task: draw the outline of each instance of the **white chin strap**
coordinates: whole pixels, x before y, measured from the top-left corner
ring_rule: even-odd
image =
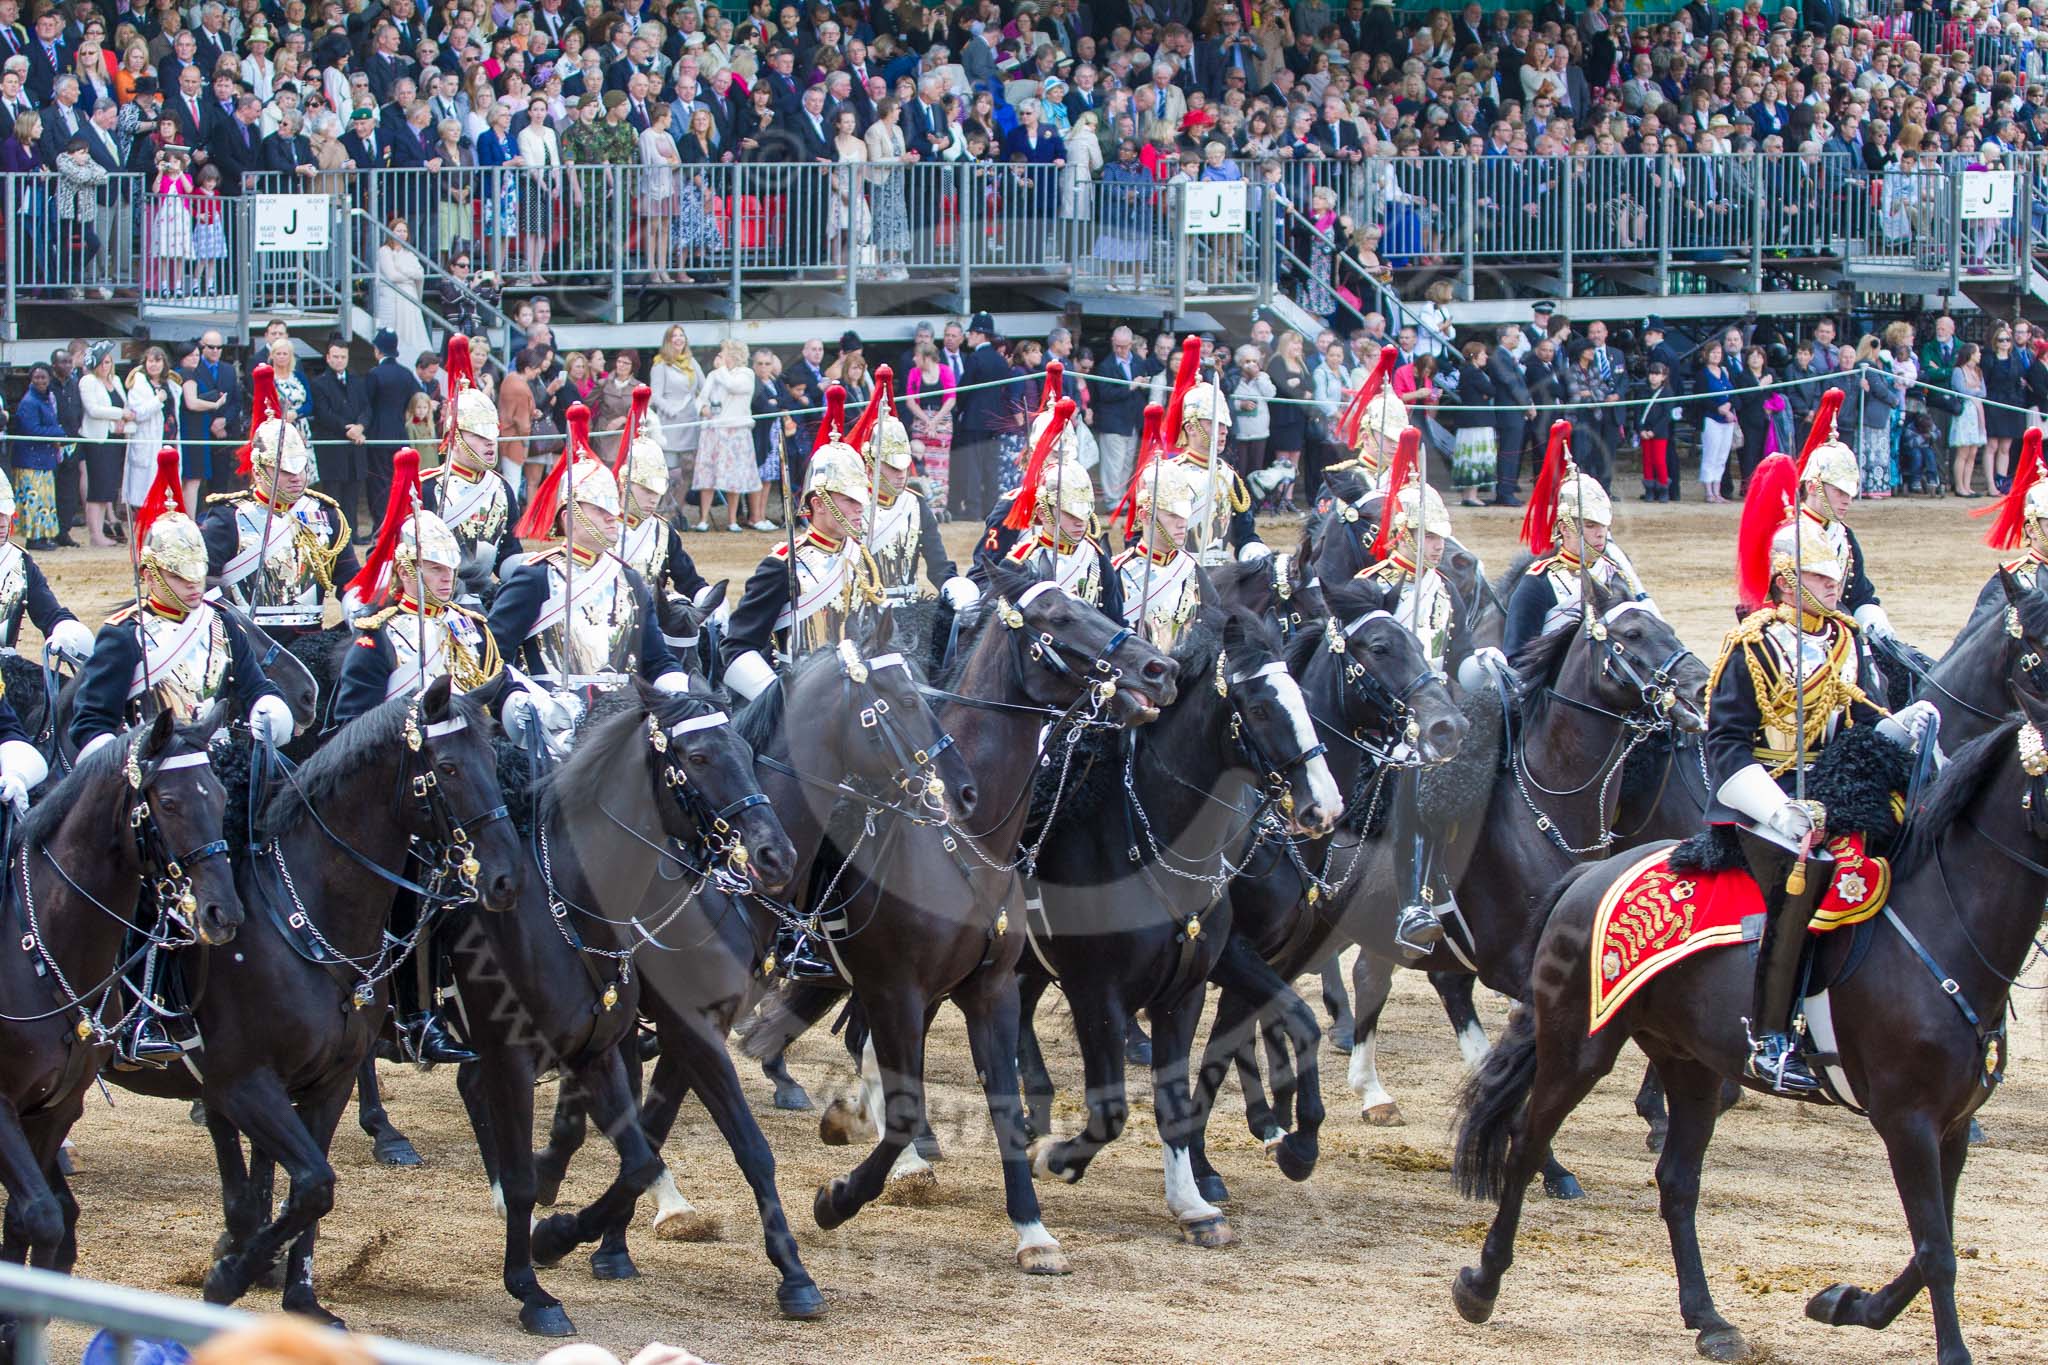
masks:
[[[210,766],[210,756],[205,750],[190,753],[175,755],[161,761],[157,766],[159,771],[166,771],[184,768]]]

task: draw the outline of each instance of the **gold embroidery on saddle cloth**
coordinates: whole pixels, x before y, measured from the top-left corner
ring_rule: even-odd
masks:
[[[1603,1027],[1644,982],[1671,963],[1715,945],[1742,941],[1740,923],[1701,928],[1696,924],[1698,876],[1662,866],[1669,848],[1661,848],[1633,863],[1605,892],[1594,917],[1589,1035]]]

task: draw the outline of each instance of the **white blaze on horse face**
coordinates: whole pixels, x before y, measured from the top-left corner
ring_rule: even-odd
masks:
[[[1220,1211],[1200,1196],[1193,1174],[1189,1148],[1168,1145],[1163,1148],[1166,1205],[1170,1214],[1179,1222],[1196,1222],[1220,1216]]]
[[[1314,724],[1298,682],[1290,675],[1283,672],[1273,676],[1274,690],[1292,725],[1298,753],[1306,753],[1316,746]],[[1318,756],[1305,763],[1305,774],[1314,808],[1333,820],[1342,807],[1342,797],[1323,757]]]
[[[861,1070],[861,1103],[878,1135],[887,1133],[886,1095],[871,1034],[863,1046]],[[930,1171],[929,1165],[918,1153],[913,1141],[903,1149],[892,1166],[888,1178],[893,1180],[922,1171]]]

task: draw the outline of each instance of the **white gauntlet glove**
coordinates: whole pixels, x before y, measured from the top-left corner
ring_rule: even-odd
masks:
[[[17,739],[0,743],[0,800],[13,807],[17,815],[26,813],[28,806],[28,793],[48,776],[48,765],[42,754],[31,744]]]
[[[291,741],[295,732],[295,723],[289,707],[280,697],[266,693],[256,701],[249,714],[248,723],[252,737],[268,740],[273,746],[281,747]]]
[[[1878,603],[1867,603],[1854,611],[1853,618],[1866,635],[1882,639],[1896,639],[1885,610]]]
[[[92,655],[94,643],[93,633],[80,622],[74,619],[60,622],[54,626],[48,638],[48,643],[52,651],[76,664],[82,664]]]
[[[977,585],[968,578],[956,575],[945,582],[940,589],[940,595],[956,613],[965,611],[979,601],[980,591]]]
[[[1756,824],[1771,831],[1790,844],[1797,844],[1813,830],[1812,818],[1805,808],[1788,797],[1762,766],[1754,763],[1738,770],[1725,780],[1716,796],[1721,803],[1747,816]]]
[[[733,659],[724,672],[724,683],[737,697],[750,702],[775,681],[775,671],[758,651],[750,651]]]

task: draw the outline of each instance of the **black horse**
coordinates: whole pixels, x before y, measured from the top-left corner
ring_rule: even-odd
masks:
[[[1838,1283],[1811,1298],[1805,1312],[1820,1323],[1883,1329],[1927,1288],[1941,1365],[1968,1363],[1955,1305],[1954,1196],[1969,1150],[1969,1121],[2003,1074],[2007,997],[2032,948],[2048,885],[2048,789],[2040,733],[2048,708],[2036,694],[2015,689],[2023,713],[1965,745],[1915,811],[1893,863],[1893,885],[1885,913],[1852,930],[1835,930],[1816,947],[1812,981],[1828,1003],[1838,1070],[1884,1142],[1913,1240],[1913,1257],[1894,1281],[1874,1292]],[[1562,1123],[1633,1040],[1650,1056],[1667,1088],[1672,1122],[1656,1173],[1679,1281],[1681,1312],[1702,1356],[1732,1362],[1750,1354],[1741,1332],[1718,1313],[1708,1287],[1694,1224],[1702,1169],[1725,1081],[1741,1080],[1749,1050],[1741,1018],[1750,1002],[1752,969],[1746,952],[1697,952],[1645,983],[1598,1033],[1587,1033],[1594,914],[1602,896],[1643,849],[1583,867],[1559,883],[1536,951],[1530,997],[1463,1095],[1455,1172],[1466,1193],[1500,1200],[1478,1267],[1461,1270],[1452,1288],[1455,1307],[1471,1323],[1491,1317],[1512,1252],[1526,1185]]]
[[[235,938],[245,913],[226,858],[224,787],[208,765],[212,717],[182,728],[162,711],[153,722],[96,751],[61,780],[47,785],[37,806],[12,828],[6,843],[5,904],[21,929],[21,951],[0,957],[0,1179],[9,1194],[0,1257],[68,1273],[75,1262],[78,1207],[58,1161],[59,1149],[133,1010],[143,1008],[119,984],[152,950],[199,954]]]
[[[1226,1218],[1196,1191],[1189,1147],[1199,1128],[1188,1065],[1208,979],[1231,936],[1231,913],[1221,891],[1252,851],[1269,839],[1327,835],[1343,805],[1300,688],[1281,657],[1278,631],[1244,608],[1204,608],[1190,624],[1173,657],[1188,685],[1152,725],[1128,735],[1097,737],[1077,759],[1072,795],[1049,827],[1035,867],[1039,922],[1026,921],[1032,952],[1023,959],[1025,1020],[1055,978],[1069,1001],[1083,1059],[1089,1120],[1083,1132],[1064,1141],[1042,1136],[1032,1147],[1033,1173],[1078,1182],[1099,1150],[1120,1135],[1126,1119],[1124,1043],[1128,1018],[1142,1007],[1151,1025],[1155,1116],[1164,1151],[1166,1206],[1188,1241],[1211,1248],[1236,1240]]]
[[[513,904],[522,882],[521,859],[497,782],[489,715],[472,699],[452,696],[445,677],[418,696],[393,698],[340,730],[299,770],[266,774],[275,786],[255,814],[252,840],[235,839],[236,886],[257,917],[239,936],[234,954],[211,954],[193,1012],[205,1046],[190,1053],[190,1069],[111,1071],[110,1079],[139,1093],[202,1100],[222,1179],[226,1230],[203,1288],[208,1302],[233,1303],[289,1248],[283,1304],[287,1310],[333,1321],[314,1295],[311,1265],[315,1228],[333,1204],[335,1176],[326,1154],[356,1074],[382,1019],[389,976],[406,962],[386,941],[386,924],[398,890],[502,911]],[[283,1165],[291,1183],[282,1209],[272,1217],[272,1163]],[[252,1157],[245,1165],[240,1138],[247,1135]]]
[[[756,1196],[771,1259],[783,1273],[785,1288],[803,1277],[775,1181],[775,1159],[743,1093],[724,1041],[741,1013],[760,994],[778,925],[788,909],[766,896],[712,880],[671,908],[687,870],[677,863],[653,884],[634,919],[661,929],[626,937],[602,920],[594,928],[607,948],[632,950],[642,983],[639,1008],[659,1036],[659,1062],[640,1102],[641,1127],[656,1152],[665,1144],[683,1100],[694,1090],[703,1100]],[[807,872],[833,805],[846,800],[898,811],[914,821],[972,814],[972,776],[926,703],[921,672],[900,654],[885,651],[869,656],[850,641],[801,660],[779,686],[766,689],[734,718],[735,732],[753,748],[756,775],[764,787],[800,783],[801,797],[784,803],[785,828],[798,842],[797,877]],[[546,1149],[538,1155],[539,1200],[550,1204],[586,1129],[579,1095],[564,1087]],[[716,1235],[716,1221],[692,1207],[666,1170],[655,1184],[655,1235],[676,1240],[707,1240]],[[601,1264],[626,1265],[630,1208],[605,1234],[594,1259]],[[784,1307],[809,1311],[816,1298],[800,1294]]]
[[[473,917],[451,937],[461,1016],[480,1060],[460,1067],[458,1081],[506,1227],[503,1279],[528,1332],[566,1336],[575,1330],[561,1303],[541,1286],[536,1273],[619,1223],[663,1170],[660,1156],[642,1133],[629,1068],[640,987],[630,948],[605,946],[667,929],[661,920],[635,921],[659,880],[668,908],[720,879],[773,893],[788,883],[796,854],[753,776],[753,756],[713,696],[700,693],[664,694],[638,683],[584,723],[570,758],[544,775],[532,790],[526,875],[515,914]],[[548,1070],[558,1071],[619,1152],[620,1174],[600,1198],[584,1210],[532,1221],[537,1185],[532,1140],[534,1083]],[[792,1316],[815,1316],[823,1302],[786,1236],[770,1228],[771,1253],[786,1275],[777,1295]],[[598,1257],[592,1267],[602,1279],[637,1274],[621,1246],[618,1258]]]
[[[1313,1168],[1321,1114],[1316,1051],[1321,1036],[1312,1011],[1293,990],[1292,979],[1329,954],[1338,937],[1350,882],[1365,868],[1365,840],[1379,836],[1395,762],[1441,763],[1455,756],[1469,728],[1441,679],[1431,671],[1413,634],[1386,610],[1393,594],[1366,579],[1304,590],[1312,609],[1290,639],[1286,661],[1298,680],[1318,732],[1330,745],[1329,767],[1344,797],[1344,819],[1335,833],[1322,839],[1268,839],[1245,862],[1225,893],[1231,910],[1229,941],[1210,979],[1223,988],[1200,1070],[1196,1099],[1204,1127],[1215,1096],[1233,1060],[1245,1082],[1247,1120],[1253,1134],[1294,1178],[1306,1178]],[[1200,1130],[1191,1146],[1194,1173],[1203,1197],[1213,1203],[1227,1199],[1227,1189],[1208,1161]],[[1268,1107],[1257,1079],[1256,1046],[1262,1034],[1274,1066],[1274,1103]]]
[[[2027,643],[2023,617],[2034,609],[2029,603],[2043,594],[2021,586],[2010,574],[1999,574],[2008,596],[1995,606],[1988,605],[1973,613],[1942,658],[1919,674],[1915,698],[1932,701],[1941,713],[1939,740],[1950,751],[2004,723],[2010,706],[2004,681],[2017,663],[2030,678],[2039,678],[2048,686],[2048,672],[2039,651]]]
[[[853,1171],[816,1192],[813,1218],[826,1230],[842,1225],[893,1182],[908,1190],[936,1180],[912,1143],[925,1124],[923,1045],[938,1004],[950,997],[966,1016],[971,1050],[997,1135],[1009,1218],[1017,1235],[1016,1263],[1028,1274],[1064,1274],[1069,1263],[1043,1224],[1031,1176],[1016,1070],[1019,1011],[1016,966],[1023,947],[1023,906],[1015,875],[1042,742],[1055,767],[1073,735],[1113,717],[1118,725],[1149,720],[1176,697],[1178,667],[1127,628],[1030,573],[1005,565],[995,570],[980,615],[962,628],[953,660],[939,675],[937,713],[976,779],[976,813],[947,829],[878,815],[871,840],[863,817],[824,863],[824,884],[805,908],[846,925],[832,950],[846,977],[838,991],[814,988],[785,993],[750,1027],[743,1049],[756,1060],[772,1056],[830,1009],[847,985],[858,994],[869,1027],[863,1052],[863,1092],[880,1141]]]

